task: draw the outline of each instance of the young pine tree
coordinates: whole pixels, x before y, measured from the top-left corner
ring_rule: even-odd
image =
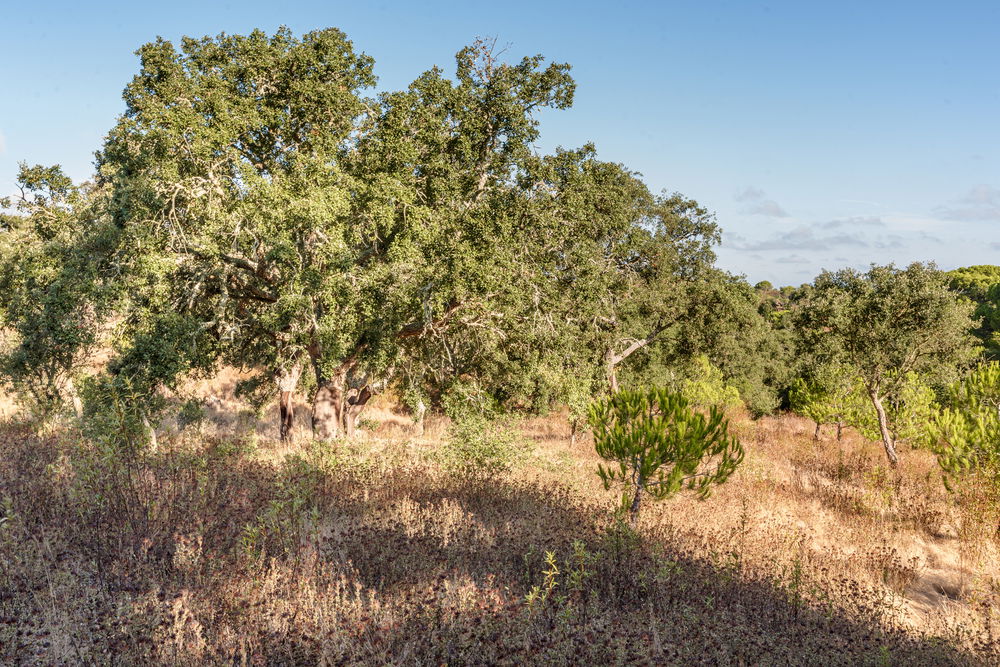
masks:
[[[728,421],[717,407],[712,407],[706,415],[691,408],[686,398],[664,389],[653,388],[640,391],[623,390],[590,406],[589,417],[597,453],[612,464],[598,466],[598,473],[607,489],[616,481],[623,486],[622,508],[627,509],[633,525],[637,520],[643,495],[647,494],[657,500],[666,498],[685,488],[696,492],[702,497],[709,495],[712,485],[725,482],[743,460],[744,450],[738,439],[728,434]]]

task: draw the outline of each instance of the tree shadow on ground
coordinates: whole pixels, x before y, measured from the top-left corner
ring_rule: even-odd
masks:
[[[0,496],[8,497],[25,543],[5,541],[7,595],[0,597],[0,657],[47,661],[43,639],[27,633],[45,610],[44,588],[54,575],[75,577],[59,614],[81,638],[80,662],[240,663],[254,656],[267,664],[362,663],[534,664],[972,664],[997,658],[996,644],[983,642],[974,655],[942,639],[915,637],[885,622],[885,601],[848,582],[832,582],[824,606],[808,600],[793,574],[781,581],[750,576],[734,561],[720,564],[695,555],[665,535],[647,535],[640,541],[612,525],[605,507],[574,496],[565,487],[529,481],[465,484],[416,465],[387,470],[324,464],[301,457],[278,467],[247,458],[230,444],[218,442],[197,453],[169,451],[118,467],[71,452],[79,461],[67,464],[66,444],[8,431],[0,440]],[[188,567],[178,555],[196,541],[200,558]],[[43,535],[48,552],[26,543]]]

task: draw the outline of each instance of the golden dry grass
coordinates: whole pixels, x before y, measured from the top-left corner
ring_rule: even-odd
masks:
[[[456,478],[441,465],[445,422],[434,419],[421,438],[387,400],[365,413],[369,428],[354,442],[322,447],[303,438],[289,445],[276,443],[272,418],[257,422],[232,398],[232,376],[198,388],[219,400],[201,431],[165,436],[159,453],[114,462],[65,429],[41,436],[8,422],[0,436],[0,663],[21,664],[987,664],[1000,660],[991,617],[997,606],[997,510],[988,493],[970,483],[957,495],[947,494],[927,452],[905,451],[899,474],[886,469],[880,449],[849,432],[841,443],[828,436],[814,443],[810,423],[788,416],[733,423],[749,452],[742,470],[704,502],[683,496],[645,506],[636,536],[613,521],[616,493],[604,490],[594,472],[597,459],[586,437],[571,445],[566,421],[558,415],[513,424],[530,444],[530,453],[511,473],[485,484]]]

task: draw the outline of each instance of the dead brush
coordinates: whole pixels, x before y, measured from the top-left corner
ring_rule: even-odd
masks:
[[[371,439],[332,448],[306,446],[287,452],[265,442],[249,448],[219,440],[163,441],[159,452],[117,468],[88,453],[86,442],[0,428],[0,498],[6,498],[0,526],[0,661],[4,664],[473,664],[878,664],[992,664],[1000,659],[990,615],[979,606],[980,587],[942,611],[950,622],[903,623],[901,612],[909,588],[926,570],[900,547],[914,534],[899,501],[890,512],[863,517],[824,504],[815,487],[738,474],[706,502],[678,498],[651,509],[634,530],[609,518],[618,499],[602,491],[593,469],[593,455],[550,439],[537,446],[554,455],[567,451],[577,476],[527,461],[493,484],[472,483],[440,470],[433,443]],[[780,420],[770,420],[752,454],[759,466],[787,465],[787,454],[807,444]],[[794,465],[832,486],[819,457]],[[969,535],[983,535],[972,510],[957,499]],[[851,473],[853,482],[880,488],[860,470]],[[975,563],[989,563],[990,546],[980,544]],[[921,488],[904,478],[902,492],[918,498]],[[536,586],[546,597],[528,602]]]
[[[916,556],[905,559],[899,554],[896,548],[884,544],[865,553],[865,559],[869,567],[883,583],[899,595],[903,595],[906,591],[919,577],[922,569],[922,564],[920,558]]]

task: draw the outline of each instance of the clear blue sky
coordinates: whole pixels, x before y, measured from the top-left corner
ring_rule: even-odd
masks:
[[[160,35],[167,39],[288,26],[298,33],[333,25],[345,31],[358,49],[374,56],[381,89],[400,88],[435,63],[453,72],[453,54],[478,35],[498,37],[512,58],[540,52],[551,60],[571,63],[578,86],[574,109],[544,115],[540,151],[594,141],[601,156],[639,171],[654,190],[680,191],[716,211],[726,239],[718,252],[723,268],[780,284],[800,284],[825,268],[932,259],[945,268],[1000,260],[1000,1],[910,2],[565,2],[299,2],[45,3],[37,10],[0,0],[0,195],[13,192],[17,161],[61,163],[74,178],[89,177],[93,153],[123,107],[119,92],[137,69],[136,47]]]

